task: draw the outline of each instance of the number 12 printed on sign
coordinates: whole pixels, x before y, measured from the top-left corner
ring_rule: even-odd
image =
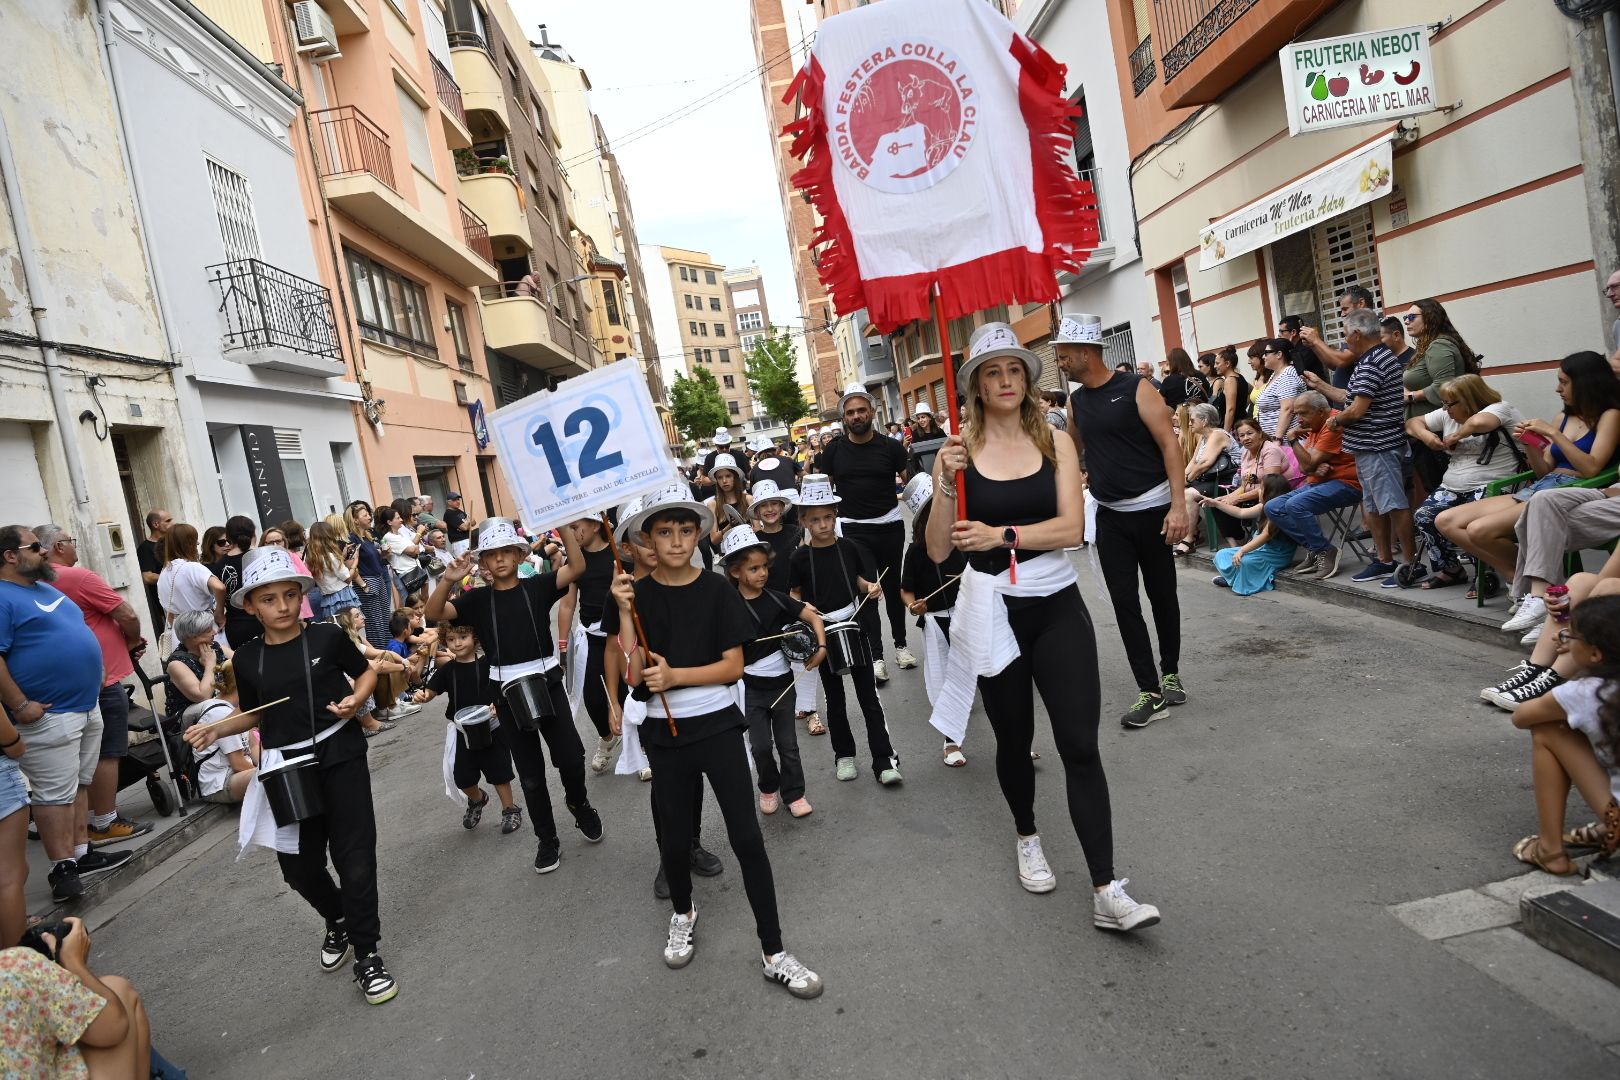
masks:
[[[499,449],[501,469],[518,503],[518,516],[530,530],[549,529],[586,516],[592,516],[665,484],[676,475],[662,429],[642,375],[635,364],[615,364],[564,383],[558,390],[539,393],[497,411],[489,419],[490,432]]]

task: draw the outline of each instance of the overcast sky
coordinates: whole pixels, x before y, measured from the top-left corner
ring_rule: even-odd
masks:
[[[757,74],[708,106],[637,136],[635,130],[750,74],[756,68],[747,0],[707,0],[683,4],[660,0],[510,0],[531,40],[539,40],[538,23],[546,23],[552,43],[561,44],[587,72],[594,89],[590,100],[613,145],[628,182],[640,243],[704,250],[726,266],[760,265],[764,276],[772,320],[789,326],[800,316],[772,158],[773,146]],[[680,343],[659,341],[661,353],[678,351]]]

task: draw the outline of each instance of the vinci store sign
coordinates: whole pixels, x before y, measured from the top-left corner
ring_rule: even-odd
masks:
[[[1290,44],[1280,51],[1280,60],[1291,135],[1365,123],[1386,121],[1439,109],[1435,93],[1434,76],[1427,26],[1417,26]]]

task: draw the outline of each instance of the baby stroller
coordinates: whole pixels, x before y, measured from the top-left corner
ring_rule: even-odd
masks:
[[[187,815],[186,804],[195,796],[195,785],[189,771],[192,756],[177,727],[171,730],[155,706],[154,684],[137,660],[134,673],[144,691],[147,707],[143,711],[133,704],[134,688],[129,688],[131,703],[129,726],[131,733],[155,732],[157,737],[139,742],[131,741],[128,754],[120,763],[119,786],[120,791],[143,779],[154,807],[161,816],[168,817],[178,811],[182,817]]]

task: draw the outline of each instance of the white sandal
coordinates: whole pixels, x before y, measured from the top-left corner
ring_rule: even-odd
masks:
[[[943,764],[949,767],[958,768],[966,765],[968,761],[958,745],[948,742],[944,744],[943,759]]]

